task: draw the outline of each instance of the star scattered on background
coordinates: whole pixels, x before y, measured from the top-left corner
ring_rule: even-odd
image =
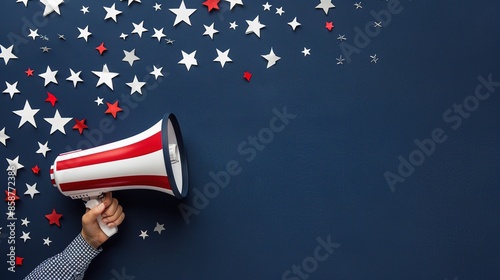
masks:
[[[38,175],[41,169],[37,166],[39,165],[35,165],[35,166],[31,168],[32,172],[37,175]]]
[[[35,183],[32,185],[30,185],[26,183],[27,191],[23,194],[26,195],[30,195],[32,199],[33,199],[35,195],[41,193],[35,188],[37,187],[37,183]]]
[[[269,11],[271,10],[269,9],[273,6],[271,5],[267,2],[265,2],[267,3],[262,5],[265,12],[266,10]]]
[[[52,71],[50,67],[51,66],[47,66],[46,72],[39,74],[39,78],[40,77],[44,79],[44,86],[46,86],[50,83],[58,84],[56,77],[58,70]]]
[[[379,22],[374,22],[374,27],[377,28],[382,28],[382,22],[381,21]]]
[[[23,264],[23,262],[24,258],[17,256],[16,257],[16,261],[15,259],[16,266],[22,266]]]
[[[342,56],[341,54],[339,58],[336,58],[337,62],[337,65],[343,65],[343,63],[345,60]]]
[[[92,71],[92,73],[99,77],[96,87],[98,87],[104,83],[105,84],[112,90],[114,90],[113,87],[113,83],[112,79],[119,75],[119,73],[110,72],[106,63],[105,65],[104,63],[102,71]]]
[[[47,52],[47,53],[52,49],[46,46],[44,46],[39,48],[43,51],[41,52]]]
[[[123,50],[125,57],[121,61],[128,62],[130,66],[133,66],[134,62],[138,60],[140,60],[140,58],[135,55],[135,49],[129,52],[124,50]]]
[[[260,38],[260,29],[264,28],[265,26],[263,23],[262,25],[259,19],[259,16],[258,16],[253,20],[246,20],[248,27],[245,33],[246,34],[254,33],[256,36]]]
[[[27,36],[30,37],[34,40],[41,35],[38,34],[38,29],[32,30],[33,29],[28,29],[30,30],[30,34]]]
[[[85,123],[86,119],[79,120],[75,118],[74,117],[75,125],[74,124],[73,129],[77,129],[79,132],[79,134],[82,134],[84,129],[87,129],[88,127]]]
[[[81,71],[76,72],[70,68],[70,76],[65,80],[73,82],[74,88],[76,88],[79,81],[83,83],[83,81],[80,77]]]
[[[173,44],[175,40],[169,39],[165,39],[165,40],[167,43],[168,44]]]
[[[110,18],[114,20],[114,22],[117,22],[117,15],[121,14],[123,12],[115,9],[115,4],[114,4],[110,7],[103,7],[106,11],[106,15],[104,19],[105,20],[109,19]]]
[[[348,39],[346,39],[346,35],[339,35],[337,38],[337,40],[342,41],[340,42],[345,41]]]
[[[96,50],[98,50],[99,54],[102,55],[103,55],[104,52],[108,50],[107,49],[104,45],[104,42],[102,42],[97,48],[96,46]]]
[[[48,147],[48,142],[47,140],[45,144],[40,144],[42,143],[38,142],[39,148],[36,152],[36,153],[41,154],[45,157],[46,157],[46,153],[52,150]]]
[[[154,229],[155,232],[158,232],[158,234],[161,234],[161,231],[165,230],[164,225],[165,224],[160,224],[157,222],[156,221],[156,225]]]
[[[361,9],[362,7],[361,2],[356,2],[358,3],[354,3],[355,8],[357,9]]]
[[[66,39],[64,34],[57,34],[59,39],[64,40],[65,42]]]
[[[29,226],[27,225],[31,222],[27,219],[29,218],[23,218],[25,219],[21,219],[22,223],[21,225],[27,227]]]
[[[230,22],[230,29],[237,30],[235,29],[239,26],[236,24],[236,21],[232,21],[234,22]]]
[[[134,34],[138,34],[139,37],[142,38],[142,33],[149,31],[142,25],[144,25],[144,21],[142,21],[138,24],[134,23],[132,23],[134,27],[133,31],[130,33]]]
[[[219,31],[214,28],[214,23],[213,23],[209,26],[203,25],[205,29],[205,33],[204,31],[203,35],[206,35],[210,36],[211,39],[213,39],[213,35],[219,32]]]
[[[48,41],[49,41],[49,38],[45,35],[40,35],[39,37],[43,39],[41,40]]]
[[[274,65],[275,65],[277,61],[281,59],[281,57],[277,56],[274,52],[273,48],[271,48],[270,53],[265,55],[261,55],[262,57],[268,61],[267,66],[267,68],[269,68]]]
[[[250,72],[246,71],[245,71],[243,77],[243,78],[249,82],[250,82],[251,78],[252,78],[252,74]]]
[[[207,0],[201,4],[203,4],[203,5],[207,6],[208,12],[212,11],[214,9],[219,10],[218,3],[221,1],[219,0]]]
[[[312,50],[305,47],[304,48],[301,52],[305,55],[304,56],[310,55],[310,50]]]
[[[28,100],[26,100],[23,110],[19,110],[13,111],[13,113],[21,117],[21,119],[18,128],[25,124],[24,123],[28,122],[33,125],[32,126],[36,128],[36,123],[34,117],[34,115],[40,110],[38,109],[32,109],[30,105]]]
[[[113,104],[106,102],[107,107],[108,107],[106,111],[104,112],[107,114],[111,114],[116,120],[117,113],[123,110],[118,106],[118,101],[115,101]]]
[[[105,104],[103,102],[103,98],[97,97],[97,99],[93,101],[97,103],[97,106]]]
[[[50,245],[51,241],[52,242],[49,237],[45,238],[42,240],[44,241],[43,245],[51,246]]]
[[[27,233],[23,231],[22,230],[22,235],[20,238],[21,240],[22,238],[25,243],[28,239],[31,239],[29,235],[30,235],[30,232],[27,232]]]
[[[176,15],[173,26],[175,26],[179,23],[181,22],[185,22],[186,24],[191,25],[190,19],[189,17],[197,10],[195,9],[187,9],[183,0],[182,0],[180,5],[179,8],[173,8],[169,9],[170,11]]]
[[[30,68],[28,68],[25,72],[28,77],[31,76],[35,75],[33,74],[34,70]]]
[[[281,6],[280,8],[276,8],[276,14],[280,15],[281,17],[284,12],[285,14],[285,12]]]
[[[155,28],[153,28],[155,33],[153,36],[152,34],[152,38],[157,38],[158,42],[161,42],[161,39],[166,36],[163,32],[164,28],[159,29],[159,30]]]
[[[82,6],[81,10],[80,11],[84,14],[89,13],[89,7]]]
[[[136,75],[134,75],[134,78],[132,82],[127,83],[125,84],[131,88],[130,95],[131,93],[131,95],[136,92],[137,92],[142,95],[142,87],[147,83],[143,82],[139,82]]]
[[[161,10],[161,6],[162,4],[155,3],[156,4],[152,7],[156,10],[155,11]]]
[[[230,3],[230,10],[232,10],[236,4],[243,6],[243,4],[242,0],[227,0],[225,1]]]
[[[297,20],[297,17],[296,17],[290,22],[288,22],[288,26],[289,24],[295,32],[295,30],[296,28],[301,25]]]
[[[49,92],[47,92],[47,99],[46,97],[45,102],[47,102],[51,103],[52,107],[54,107],[56,102],[57,102],[58,98],[57,100],[56,96]]]
[[[325,27],[327,29],[330,31],[333,31],[331,30],[335,27],[334,26],[333,22],[326,22]]]
[[[23,3],[25,6],[26,8],[28,5],[28,1],[30,0],[17,0],[16,3]]]
[[[6,158],[9,167],[11,166],[15,169],[13,170],[15,174],[16,176],[17,174],[17,170],[24,168],[24,164],[23,166],[20,162],[19,164],[19,156],[18,156],[12,160],[7,158]],[[15,191],[14,189],[13,195],[15,196]]]
[[[379,59],[377,56],[377,54],[373,54],[375,55],[370,55],[371,61],[371,63],[377,63]]]
[[[320,0],[320,4],[319,4],[314,8],[319,9],[323,9],[326,15],[327,14],[328,14],[330,8],[334,8],[336,7],[332,4],[332,0]]]
[[[156,80],[157,80],[159,76],[164,76],[162,72],[163,67],[157,68],[154,64],[153,67],[153,71],[148,74],[154,75]]]
[[[9,46],[11,47],[6,48],[2,45],[0,43],[0,58],[4,59],[5,65],[7,65],[10,59],[16,59],[19,58],[12,53],[12,52],[14,45]]]
[[[72,118],[64,117],[66,118],[61,117],[59,112],[57,108],[53,118],[45,118],[43,119],[51,125],[50,135],[51,134],[52,134],[56,131],[60,131],[61,133],[66,134],[65,131],[64,127],[68,122],[72,120]]]
[[[197,61],[195,57],[196,53],[196,50],[189,54],[185,53],[187,52],[181,51],[183,57],[184,58],[177,63],[180,64],[184,64],[189,72],[191,66],[195,65],[195,66],[197,65]]]
[[[89,27],[88,25],[83,29],[82,29],[78,27],[77,27],[80,33],[78,37],[76,38],[82,38],[87,42],[88,42],[88,38],[92,33],[88,31]]]
[[[227,49],[227,50],[223,52],[218,49],[216,49],[217,53],[217,57],[213,60],[216,62],[220,62],[222,68],[224,68],[226,62],[232,62],[231,58],[228,57],[230,49]]]
[[[6,130],[5,126],[1,131],[0,129],[0,141],[5,147],[6,145],[6,139],[7,141],[10,137],[6,134],[5,130]]]
[[[56,13],[60,15],[61,13],[59,7],[64,1],[62,0],[40,0],[41,3],[45,5],[45,7],[43,15],[46,16],[50,14],[55,11]]]
[[[141,3],[141,0],[128,0],[128,6],[129,6],[134,2]]]
[[[57,213],[55,209],[53,209],[51,214],[48,214],[44,216],[49,220],[49,225],[55,224],[59,227],[61,226],[60,224],[60,220],[63,215],[58,213]]]
[[[141,230],[141,234],[138,236],[143,238],[143,240],[147,237],[149,237],[148,233],[147,235],[147,230],[145,231]]]
[[[17,89],[18,81],[14,82],[16,83],[11,84],[7,81],[5,82],[7,87],[3,92],[3,93],[7,93],[9,94],[11,99],[15,96],[13,95],[16,94],[22,93]]]
[[[16,195],[17,191],[18,190],[14,190],[10,192],[9,193],[6,189],[5,192],[6,196],[5,201],[16,201],[21,199]],[[9,217],[14,215],[16,214],[12,211],[9,211]]]
[[[126,39],[128,36],[128,34],[122,33],[121,34],[119,37],[124,40],[126,40]]]
[[[15,212],[11,211],[10,211],[6,213],[7,217],[7,219],[14,219]],[[7,198],[6,201],[8,201]]]

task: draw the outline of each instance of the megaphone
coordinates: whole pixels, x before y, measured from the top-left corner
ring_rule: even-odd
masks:
[[[181,199],[187,195],[188,187],[188,177],[187,160],[182,139],[181,131],[177,120],[174,114],[166,114],[163,118],[153,126],[140,134],[118,141],[84,150],[78,150],[60,154],[55,160],[50,170],[52,184],[64,195],[76,199],[82,199],[87,201],[86,206],[92,208],[98,205],[104,193],[112,191],[132,189],[148,189],[163,192]],[[117,227],[110,227],[98,220],[100,227],[106,235],[110,236],[117,232]]]

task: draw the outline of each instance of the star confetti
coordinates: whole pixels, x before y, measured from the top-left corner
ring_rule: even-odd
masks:
[[[108,49],[104,46],[104,42],[102,42],[97,48],[96,46],[96,50],[98,50],[99,54],[102,55],[103,55],[103,53]]]
[[[250,72],[246,71],[245,70],[243,77],[243,78],[249,82],[251,80],[252,76],[252,74]]]
[[[16,195],[17,190],[16,189],[10,192],[6,190],[5,191],[6,196],[5,201],[16,201],[21,199]]]
[[[80,134],[83,134],[83,130],[88,128],[88,127],[85,123],[86,119],[79,120],[75,118],[74,117],[75,124],[72,128],[78,130]]]
[[[40,167],[39,169],[38,165],[35,165],[35,166],[31,168],[32,172],[36,175],[38,175],[40,171]]]
[[[201,4],[203,4],[203,5],[207,6],[208,10],[208,12],[212,11],[214,9],[219,10],[218,3],[221,1],[219,0],[207,0]]]
[[[187,9],[183,0],[182,0],[180,5],[179,8],[175,8],[169,9],[170,11],[176,15],[176,17],[173,25],[175,26],[181,22],[185,22],[186,24],[191,25],[191,22],[189,17],[197,10],[195,9]]]
[[[33,76],[34,76],[34,70],[30,68],[28,68],[25,72],[28,77]]]
[[[46,97],[45,102],[47,102],[51,103],[52,107],[54,107],[56,102],[57,102],[58,98],[57,100],[56,96],[49,92],[47,92],[47,99]]]
[[[326,22],[325,27],[327,29],[330,31],[332,31],[332,30],[334,27],[333,22]]]
[[[116,120],[117,113],[123,110],[118,106],[118,101],[115,101],[113,104],[106,102],[107,107],[108,107],[106,111],[104,112],[107,114],[111,114]]]
[[[33,199],[35,195],[41,193],[35,188],[37,187],[37,183],[35,183],[32,185],[30,185],[26,183],[27,191],[23,194],[26,195],[30,195],[32,199]]]
[[[63,215],[58,213],[57,213],[55,209],[52,210],[52,213],[45,215],[45,216],[49,221],[49,225],[55,224],[59,227],[61,226],[60,224],[60,220]]]
[[[34,118],[35,114],[40,110],[38,109],[32,109],[30,105],[28,100],[26,100],[23,110],[19,110],[13,111],[13,113],[21,117],[18,128],[22,126],[27,122],[29,122],[32,126],[36,128],[36,123]]]
[[[72,118],[65,117],[67,118],[65,118],[61,117],[59,112],[57,108],[54,117],[50,118],[44,118],[44,120],[50,124],[51,124],[51,127],[50,134],[52,134],[56,131],[60,131],[61,133],[66,134],[65,131],[64,127]]]

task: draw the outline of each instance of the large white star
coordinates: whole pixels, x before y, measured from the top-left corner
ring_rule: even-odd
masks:
[[[48,142],[47,140],[45,144],[42,144],[39,142],[38,141],[39,149],[35,152],[41,154],[45,157],[46,157],[46,153],[51,150],[48,146]]]
[[[0,129],[0,141],[5,147],[6,145],[6,140],[10,138],[5,132],[5,128],[6,130],[5,126],[1,131]]]
[[[14,45],[9,46],[11,47],[6,48],[2,45],[0,45],[0,58],[4,59],[5,65],[7,65],[10,59],[16,59],[19,58],[12,53],[13,47]]]
[[[63,118],[61,117],[59,112],[57,108],[55,114],[53,118],[44,118],[44,120],[51,124],[51,129],[50,134],[52,134],[56,131],[60,131],[61,133],[66,134],[65,131],[64,127],[68,122],[72,120],[72,118]]]
[[[266,55],[262,55],[263,59],[264,58],[268,61],[267,65],[267,69],[268,68],[274,65],[277,61],[281,59],[282,58],[278,56],[274,53],[273,48],[271,48],[270,53]]]
[[[125,57],[121,60],[127,62],[131,65],[129,66],[133,66],[134,61],[140,60],[140,58],[135,55],[135,49],[133,49],[133,50],[129,52],[124,50],[123,51],[125,55]]]
[[[36,183],[32,185],[30,185],[26,183],[27,190],[28,191],[24,192],[24,195],[30,195],[33,200],[35,194],[39,194],[40,192],[36,189],[37,185],[37,183]]]
[[[46,16],[55,11],[56,13],[60,15],[61,14],[60,12],[59,5],[63,3],[65,1],[61,0],[40,0],[41,3],[45,5],[45,7],[43,15]]]
[[[190,19],[189,17],[197,10],[195,9],[187,9],[185,5],[183,0],[182,0],[180,5],[179,8],[173,8],[169,9],[170,11],[176,15],[176,17],[173,25],[175,26],[176,25],[182,21],[188,24],[189,25],[191,25]]]
[[[131,88],[130,95],[131,93],[131,95],[136,92],[137,92],[142,95],[142,87],[147,83],[143,82],[139,82],[136,75],[135,74],[133,81],[129,83],[127,83],[125,84]]]
[[[119,73],[110,72],[107,65],[105,63],[102,70],[103,71],[92,71],[92,73],[99,77],[96,87],[98,87],[104,83],[105,84],[112,90],[113,90],[113,83],[112,79],[115,77],[119,75]]]
[[[149,31],[142,25],[144,25],[144,21],[143,20],[140,24],[132,23],[134,27],[133,31],[130,33],[133,33],[138,34],[141,39],[143,34],[141,33]]]
[[[107,19],[112,18],[116,23],[117,21],[117,15],[121,14],[123,12],[115,9],[115,4],[114,4],[110,7],[103,7],[106,11],[106,15],[104,19],[106,20]]]
[[[72,81],[74,85],[74,88],[76,88],[78,82],[83,82],[83,81],[80,77],[81,71],[75,73],[70,67],[70,73],[71,75],[65,80]]]
[[[85,41],[88,42],[88,38],[92,33],[88,31],[89,27],[88,25],[83,29],[82,29],[78,27],[77,27],[80,33],[78,37],[76,38],[84,38]]]
[[[24,165],[20,164],[19,161],[19,156],[18,156],[12,160],[7,158],[6,159],[8,163],[9,169],[8,167],[7,170],[8,172],[10,167],[14,169],[12,170],[17,177],[17,170],[24,168]]]
[[[192,65],[197,65],[197,61],[195,57],[196,53],[196,50],[189,54],[185,53],[187,52],[181,51],[183,57],[184,58],[177,63],[180,64],[184,64],[186,67],[188,71],[189,71]]]
[[[320,0],[320,4],[319,4],[314,8],[319,9],[323,9],[326,15],[327,14],[328,14],[330,8],[334,8],[336,7],[332,4],[332,0]]]
[[[261,29],[265,27],[265,25],[261,24],[259,20],[259,16],[257,16],[254,20],[250,21],[251,20],[246,20],[248,27],[245,33],[246,34],[254,33],[256,36],[260,38],[260,29]]]
[[[23,124],[27,122],[31,123],[33,127],[37,128],[34,116],[39,110],[40,109],[32,109],[30,105],[28,100],[26,100],[24,107],[22,110],[17,110],[12,112],[21,117],[21,119],[18,128],[20,128]]]
[[[232,62],[232,61],[228,56],[230,49],[227,49],[227,50],[223,52],[218,49],[216,49],[217,53],[218,56],[213,60],[216,62],[220,62],[222,68],[223,68],[226,62]]]
[[[46,72],[39,74],[39,77],[43,78],[45,82],[44,81],[44,86],[46,86],[51,82],[58,84],[56,77],[58,70],[52,71],[50,67],[51,66],[47,66]]]
[[[234,9],[233,8],[236,4],[243,5],[243,4],[242,0],[225,0],[230,3],[230,10]]]
[[[6,83],[5,81],[7,88],[2,92],[5,93],[9,93],[11,99],[13,98],[14,94],[19,93],[21,92],[17,89],[18,80],[13,84],[11,84],[6,81]]]
[[[164,28],[159,29],[159,30],[155,28],[154,29],[155,34],[151,36],[153,37],[151,38],[157,38],[158,42],[160,42],[163,37],[167,37],[166,36],[163,32]]]

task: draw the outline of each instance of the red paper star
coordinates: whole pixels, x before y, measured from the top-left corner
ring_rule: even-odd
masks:
[[[63,215],[62,214],[58,214],[55,209],[53,209],[51,214],[48,214],[44,216],[49,220],[49,225],[55,224],[60,227],[60,219]]]
[[[250,72],[246,71],[245,71],[243,76],[247,81],[251,81],[250,80],[252,76],[252,74]]]
[[[75,118],[74,117],[74,121],[77,123],[73,126],[73,129],[78,129],[79,133],[82,134],[84,129],[87,129],[88,127],[85,123],[86,119],[79,120]]]
[[[208,12],[209,12],[213,9],[219,10],[218,3],[221,1],[219,0],[208,0],[204,2],[203,1],[203,5],[207,6],[208,8]]]
[[[16,261],[15,261],[17,266],[22,266],[23,264],[23,262],[24,258],[17,256],[16,257]]]
[[[29,69],[25,71],[26,75],[29,76],[33,76],[33,72],[35,71],[30,68],[27,68]]]
[[[41,169],[37,166],[39,165],[36,165],[31,169],[33,173],[38,175],[40,170]]]
[[[45,102],[50,102],[52,106],[53,107],[54,107],[56,102],[57,102],[57,98],[52,94],[53,93],[47,92],[47,96],[48,96],[45,100]]]
[[[334,26],[333,22],[326,22],[326,26],[325,24],[326,30],[327,28],[330,32],[334,27]]]
[[[104,42],[102,43],[97,47],[96,46],[96,50],[98,50],[101,56],[104,52],[105,51],[108,49],[104,46]]]
[[[13,192],[7,192],[9,191],[5,190],[6,197],[5,201],[16,201],[20,199],[16,194],[16,190],[11,191]],[[14,198],[11,198],[12,197]]]
[[[118,106],[118,101],[116,101],[112,104],[106,101],[108,108],[105,112],[105,113],[112,114],[115,119],[116,117],[117,113],[123,110],[119,107]]]

